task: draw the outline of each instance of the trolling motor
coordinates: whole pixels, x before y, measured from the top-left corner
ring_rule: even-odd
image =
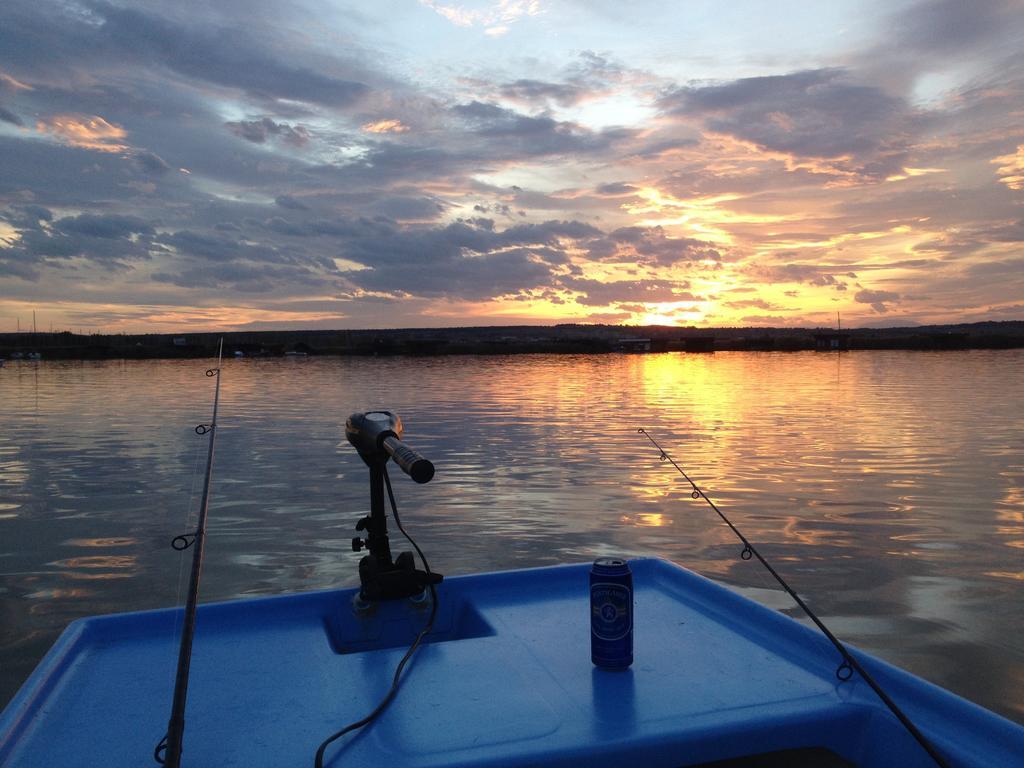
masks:
[[[360,598],[365,601],[385,600],[419,596],[429,584],[439,584],[443,577],[439,574],[418,570],[411,552],[402,552],[393,560],[389,544],[384,501],[385,465],[389,458],[416,482],[422,484],[429,482],[435,473],[433,464],[400,440],[403,430],[399,416],[386,410],[352,414],[346,421],[346,436],[370,470],[370,489],[371,513],[358,521],[355,530],[366,533],[366,539],[356,535],[352,540],[353,551],[358,552],[365,548],[370,552],[359,561],[359,572],[361,584]]]

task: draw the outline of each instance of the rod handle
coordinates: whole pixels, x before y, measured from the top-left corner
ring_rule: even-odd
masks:
[[[385,449],[399,467],[417,483],[422,484],[429,482],[434,477],[435,469],[433,464],[416,451],[395,437],[389,436],[382,441]]]

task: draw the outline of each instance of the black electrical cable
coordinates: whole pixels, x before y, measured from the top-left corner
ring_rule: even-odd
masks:
[[[429,583],[431,602],[431,611],[426,623],[397,665],[389,691],[375,708],[367,716],[344,727],[323,741],[317,751],[315,759],[315,768],[323,768],[325,750],[330,744],[346,734],[359,729],[370,723],[390,704],[398,690],[401,676],[406,665],[425,637],[432,629],[438,611],[438,597],[434,583]],[[400,531],[414,548],[423,563],[424,569],[429,578],[431,572],[428,562],[421,549],[407,532],[401,523],[388,473],[385,466],[383,474],[394,519]]]
[[[950,768],[949,764],[932,744],[840,641],[817,616],[739,530],[676,462],[644,428],[638,428],[638,433],[643,434],[661,452],[661,459],[669,461],[692,487],[691,495],[694,499],[703,498],[744,544],[741,557],[744,561],[756,557],[760,562],[828,639],[840,654],[843,660],[836,671],[837,679],[846,682],[856,670],[885,705],[940,768]]]

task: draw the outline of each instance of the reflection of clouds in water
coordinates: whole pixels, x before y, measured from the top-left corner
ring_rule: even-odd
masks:
[[[119,556],[107,555],[95,555],[69,558],[52,562],[47,564],[55,567],[72,569],[109,570],[120,570],[125,569],[134,570],[139,563],[136,555],[123,555]]]
[[[22,461],[5,461],[0,463],[0,482],[9,485],[17,485],[26,481],[28,473],[28,464]],[[15,449],[10,448],[11,452]]]
[[[60,578],[75,581],[92,581],[126,579],[131,579],[141,570],[137,555],[87,555],[56,560],[45,564],[55,569],[54,574]]]
[[[300,367],[275,359],[226,360],[202,600],[354,584],[359,556],[349,550],[355,522],[368,511],[368,472],[343,436],[344,419],[354,411],[383,406],[402,415],[408,442],[435,463],[438,475],[425,487],[391,472],[402,518],[439,572],[451,574],[587,560],[600,555],[661,555],[730,583],[761,590],[768,585],[757,565],[741,561],[734,536],[635,430],[648,429],[825,618],[834,617],[844,636],[941,683],[950,681],[964,642],[980,646],[978,680],[1000,666],[1010,679],[1023,664],[1003,647],[1022,630],[1010,609],[1018,585],[1006,554],[1018,552],[1024,507],[1014,443],[1022,424],[1004,405],[1024,401],[1017,352],[919,355],[899,352],[837,355],[761,353],[343,359],[309,358]],[[36,378],[12,378],[17,396],[0,403],[6,430],[0,461],[19,468],[7,502],[18,505],[17,518],[0,521],[0,588],[43,609],[17,621],[21,632],[55,636],[68,620],[84,614],[174,604],[182,557],[168,548],[201,490],[204,441],[191,428],[207,418],[212,396],[203,361],[41,364]],[[993,697],[964,676],[959,691],[1005,712],[1024,714],[1014,699]],[[957,589],[925,588],[931,578],[956,580]],[[392,551],[409,549],[392,525]],[[85,595],[70,593],[96,574]]]
[[[105,538],[84,538],[70,539],[62,543],[68,546],[90,548],[99,548],[116,547],[133,546],[139,543],[137,539],[128,537],[109,537]]]
[[[1007,488],[1004,498],[998,502],[995,512],[997,524],[995,530],[997,535],[1007,537],[1015,537],[1024,536],[1024,472],[1018,470],[1012,477],[1020,484]],[[1024,571],[1014,573],[1003,571],[994,571],[987,574],[999,578],[1011,578],[1024,581]],[[1024,549],[1024,538],[1004,538],[1003,545],[1015,549]],[[1011,480],[1010,473],[1004,473],[1004,477]]]
[[[30,600],[44,600],[48,601],[65,600],[79,600],[87,598],[91,596],[95,593],[92,589],[65,587],[54,587],[52,588],[42,589],[26,594],[25,597]]]

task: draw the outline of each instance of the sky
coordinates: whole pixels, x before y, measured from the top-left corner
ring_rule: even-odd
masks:
[[[0,5],[0,332],[32,327],[88,333],[580,323],[758,326],[871,326],[1024,319],[1024,0],[888,2],[501,0],[497,2],[282,0],[4,0]]]

